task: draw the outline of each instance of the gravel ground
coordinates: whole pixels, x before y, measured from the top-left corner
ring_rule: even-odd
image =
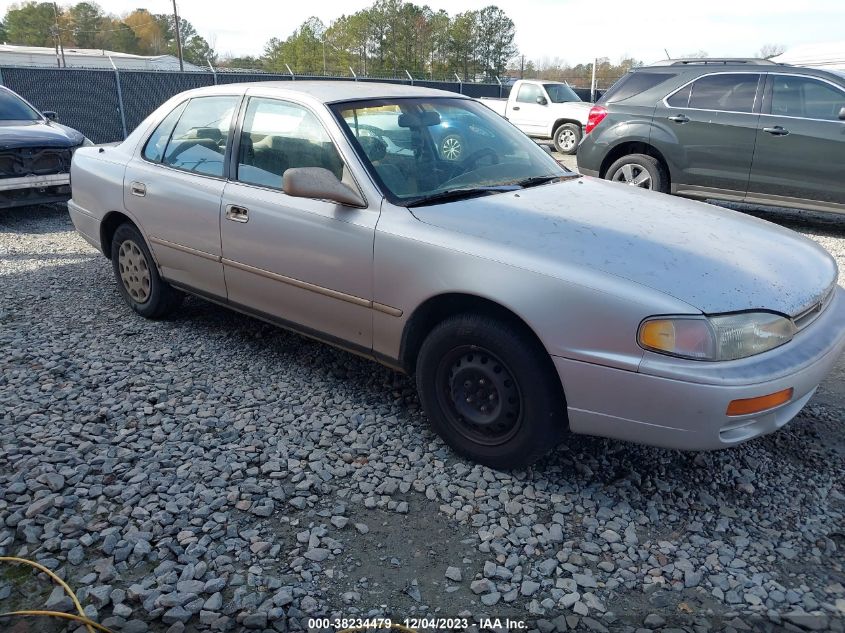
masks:
[[[784,431],[727,451],[689,454],[579,436],[526,472],[500,473],[459,460],[426,427],[411,380],[367,361],[192,298],[171,320],[153,323],[132,315],[117,293],[109,264],[74,233],[64,208],[43,208],[0,212],[0,426],[0,554],[33,558],[68,579],[91,616],[117,631],[302,630],[312,617],[467,618],[472,629],[496,627],[481,618],[510,618],[535,631],[845,631],[845,467],[843,361],[812,403]],[[3,566],[0,570],[0,608],[70,608],[69,600],[27,571]],[[755,213],[792,225],[822,243],[845,269],[845,227],[839,217],[755,209]],[[20,620],[12,631],[59,631],[61,624]]]

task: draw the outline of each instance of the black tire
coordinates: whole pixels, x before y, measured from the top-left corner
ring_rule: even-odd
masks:
[[[111,259],[116,280],[120,294],[129,306],[141,316],[151,319],[160,319],[172,313],[182,302],[184,295],[161,279],[148,247],[141,233],[133,224],[123,223],[115,230],[111,245]],[[124,281],[127,276],[132,279]]]
[[[556,151],[562,154],[569,155],[575,154],[582,137],[582,131],[579,125],[569,123],[565,123],[556,128],[553,135],[553,141]]]
[[[500,320],[473,314],[462,314],[447,319],[435,327],[424,341],[417,358],[416,381],[422,404],[432,427],[456,452],[476,462],[500,470],[527,467],[559,444],[567,428],[566,407],[560,383],[548,353],[529,333]]]
[[[619,159],[610,166],[605,173],[605,179],[627,184],[627,177],[624,169],[626,166],[630,167],[630,172],[634,179],[638,177],[644,172],[648,174],[647,186],[641,185],[632,185],[663,193],[669,192],[669,179],[667,171],[659,160],[651,156],[643,154],[630,154]]]

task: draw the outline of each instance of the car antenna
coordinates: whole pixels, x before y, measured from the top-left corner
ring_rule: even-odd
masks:
[[[671,57],[666,48],[664,48],[664,51],[666,55],[666,59],[671,59]]]

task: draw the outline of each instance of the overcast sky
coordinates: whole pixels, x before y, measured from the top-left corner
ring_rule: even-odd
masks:
[[[573,64],[605,56],[615,61],[623,55],[649,62],[665,57],[664,48],[674,57],[703,50],[713,56],[751,56],[765,43],[778,43],[787,45],[842,40],[845,21],[845,2],[841,0],[803,0],[797,3],[777,0],[648,0],[637,2],[626,0],[429,0],[418,0],[434,9],[445,9],[451,14],[496,3],[516,22],[518,48],[530,59],[559,57]],[[179,10],[215,48],[219,54],[258,55],[271,37],[284,38],[312,14],[328,23],[340,15],[352,13],[371,4],[369,0],[316,0],[309,2],[290,0],[177,0]],[[97,0],[106,11],[123,15],[142,5],[154,13],[172,12],[171,0]],[[0,0],[3,13],[12,2]]]

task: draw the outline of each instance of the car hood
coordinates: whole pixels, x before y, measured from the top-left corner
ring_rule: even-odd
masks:
[[[523,250],[531,268],[539,257],[551,271],[585,267],[657,290],[710,314],[763,308],[793,316],[817,302],[836,280],[838,270],[832,257],[815,242],[780,226],[727,209],[590,178],[583,177],[548,185],[445,204],[414,208],[413,213],[420,221],[502,245],[501,260],[518,265],[526,264],[512,260]]]
[[[73,129],[54,122],[34,121],[0,121],[0,150],[33,146],[66,148],[80,145],[85,137],[79,132]]]

